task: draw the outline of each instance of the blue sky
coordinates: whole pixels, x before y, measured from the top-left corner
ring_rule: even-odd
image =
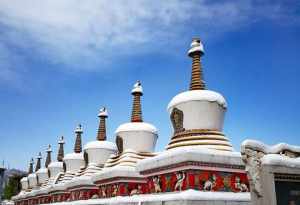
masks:
[[[298,1],[213,1],[164,1],[159,3],[154,1],[127,1],[121,5],[118,1],[67,1],[1,0],[0,5],[0,100],[0,160],[4,160],[12,167],[26,169],[29,159],[40,151],[45,155],[47,144],[53,145],[53,158],[56,158],[57,138],[64,134],[66,142],[66,152],[72,152],[74,140],[74,129],[78,123],[82,123],[84,130],[83,139],[84,143],[95,139],[98,123],[97,113],[100,107],[106,105],[110,115],[107,122],[108,128],[108,140],[114,141],[114,130],[122,123],[130,121],[131,103],[130,91],[136,80],[141,80],[144,90],[142,102],[144,120],[153,124],[160,130],[156,150],[161,152],[167,144],[172,133],[171,125],[166,108],[169,101],[178,93],[188,89],[191,69],[191,61],[186,54],[192,37],[199,36],[203,41],[206,53],[203,59],[204,73],[208,88],[222,93],[227,100],[228,106],[223,132],[230,138],[235,149],[239,150],[241,142],[248,138],[261,140],[269,144],[284,142],[299,145],[300,99],[299,93],[300,55],[300,5]]]

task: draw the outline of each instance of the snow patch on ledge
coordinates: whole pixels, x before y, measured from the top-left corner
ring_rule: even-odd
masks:
[[[83,153],[68,153],[68,155],[67,153],[63,159],[64,160],[84,160]]]
[[[158,155],[150,158],[141,160],[137,164],[137,170],[141,172],[147,170],[160,167],[166,166],[183,162],[192,161],[208,162],[235,165],[243,165],[243,164],[240,152],[231,152],[215,150],[194,146],[188,147],[181,147],[169,150],[162,152]]]
[[[262,160],[262,164],[267,165],[284,166],[284,167],[295,168],[299,169],[300,167],[300,157],[296,158],[291,158],[289,157],[276,154],[268,154],[264,156],[263,156]]]
[[[53,161],[55,162],[51,162],[48,166],[48,168],[62,168],[63,166],[63,162],[59,161]]]
[[[135,167],[125,166],[118,165],[113,167],[104,168],[98,173],[92,176],[92,181],[96,182],[97,181],[111,178],[118,177],[135,177],[142,178],[142,177],[137,171]]]
[[[117,146],[113,143],[108,141],[90,141],[92,142],[88,142],[84,147],[84,150],[91,149],[103,149],[112,150],[116,151],[117,150]]]
[[[253,140],[245,140],[242,144],[242,150],[243,150],[247,148],[255,149],[258,151],[260,151],[266,154],[279,154],[284,151],[288,151],[287,150],[292,152],[299,153],[300,156],[300,146],[296,146],[287,144],[285,143],[281,143],[271,146],[265,144],[259,141]]]
[[[66,187],[68,188],[81,185],[83,186],[86,185],[94,185],[94,182],[93,184],[91,176],[86,176],[82,175],[84,176],[75,177],[71,180],[68,182],[66,182]]]
[[[111,204],[119,204],[132,203],[143,204],[140,202],[152,202],[175,201],[210,201],[214,202],[219,201],[234,202],[238,203],[239,202],[250,202],[250,193],[243,193],[221,192],[207,192],[192,190],[188,190],[180,192],[165,193],[159,194],[152,194],[138,195],[122,197],[120,196],[107,199],[92,199],[84,201],[77,201],[69,202],[55,203],[58,205],[88,205]]]
[[[132,123],[128,123],[122,124],[120,125],[115,132],[115,134],[118,134],[120,132],[137,131],[151,132],[152,133],[157,134],[157,128],[151,124],[143,122],[130,122]]]
[[[226,101],[222,95],[216,92],[208,90],[191,90],[193,91],[189,91],[183,92],[175,96],[168,105],[168,110],[171,114],[171,108],[172,108],[179,104],[191,101],[203,101],[216,102],[221,106],[226,109],[227,105]]]

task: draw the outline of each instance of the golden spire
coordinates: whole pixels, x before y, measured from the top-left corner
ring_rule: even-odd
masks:
[[[40,151],[39,154],[37,157],[37,161],[35,169],[35,173],[36,172],[41,168],[41,162],[42,156]]]
[[[108,115],[107,111],[105,107],[101,108],[99,113],[98,116],[100,118],[98,130],[97,136],[97,140],[101,141],[105,141],[106,139],[106,119],[108,116]]]
[[[74,148],[74,152],[77,153],[81,153],[82,151],[82,145],[81,136],[83,132],[81,124],[79,124],[75,130],[76,138]]]
[[[64,143],[64,138],[62,135],[61,138],[58,142],[59,146],[57,158],[58,161],[63,161],[64,155],[64,145],[65,141]]]
[[[33,158],[31,158],[29,166],[29,169],[28,174],[34,173],[33,172],[33,166],[34,162]]]
[[[205,54],[204,53],[203,45],[199,38],[194,38],[191,44],[191,47],[189,51],[188,50],[188,55],[193,59],[192,62],[192,72],[190,86],[190,90],[205,90],[205,83],[203,79],[203,74],[201,62],[201,56]]]
[[[52,149],[51,151],[51,146],[49,143],[48,147],[47,151],[46,149],[47,155],[45,162],[45,167],[48,168],[48,166],[51,162],[51,155]]]
[[[131,122],[143,122],[142,117],[141,103],[141,99],[140,99],[143,94],[142,86],[141,85],[140,81],[137,81],[134,85],[134,87],[131,92],[133,96],[133,104],[132,109]]]

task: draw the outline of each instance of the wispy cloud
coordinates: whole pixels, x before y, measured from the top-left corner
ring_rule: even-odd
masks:
[[[12,80],[18,76],[18,67],[26,59],[36,56],[51,64],[64,64],[67,69],[84,70],[100,70],[108,66],[94,68],[93,64],[100,61],[103,65],[109,65],[112,56],[117,54],[121,56],[131,54],[138,51],[144,52],[161,48],[165,41],[176,40],[196,27],[202,30],[201,35],[210,36],[234,30],[251,23],[262,18],[275,21],[281,18],[290,18],[295,17],[290,5],[273,2],[261,4],[254,1],[221,1],[212,3],[204,0],[192,1],[167,0],[163,1],[145,1],[131,0],[125,1],[103,0],[88,0],[84,1],[76,0],[25,0],[21,1],[15,0],[1,0],[0,5],[0,79]]]

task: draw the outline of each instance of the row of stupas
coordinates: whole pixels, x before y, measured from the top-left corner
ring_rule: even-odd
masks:
[[[80,124],[75,130],[76,139],[73,153],[68,154],[64,156],[64,138],[59,139],[59,147],[56,161],[51,161],[51,146],[47,150],[47,157],[45,161],[45,167],[41,167],[41,153],[38,157],[34,172],[33,167],[33,159],[30,163],[29,175],[21,180],[22,191],[13,199],[17,205],[29,205],[55,203],[63,202],[72,204],[76,202],[86,204],[103,204],[135,202],[168,200],[197,199],[204,202],[221,200],[229,204],[237,202],[241,204],[249,202],[249,184],[240,153],[234,151],[227,137],[222,133],[224,117],[227,107],[226,101],[221,94],[206,89],[201,62],[204,51],[203,45],[199,38],[194,38],[187,55],[192,58],[192,69],[190,89],[175,96],[168,105],[168,110],[174,131],[173,135],[165,150],[160,152],[154,152],[158,134],[157,129],[153,125],[143,121],[141,105],[141,98],[143,94],[143,89],[139,80],[134,86],[131,92],[133,99],[131,122],[120,125],[115,132],[115,143],[106,141],[106,120],[108,116],[106,108],[102,108],[98,116],[100,121],[96,140],[86,144],[82,150],[81,139],[83,131]]]

